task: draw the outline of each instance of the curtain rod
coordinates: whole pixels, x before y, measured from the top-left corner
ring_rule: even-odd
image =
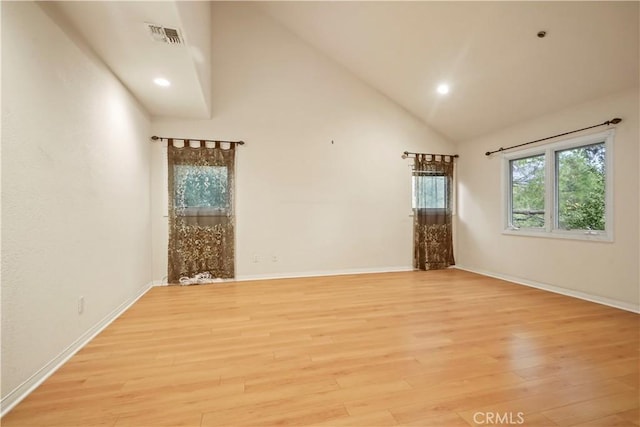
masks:
[[[182,140],[187,142],[190,141],[211,142],[218,143],[227,143],[234,144],[243,145],[246,143],[243,141],[232,141],[216,140],[212,140],[193,138],[175,138],[163,137],[155,136],[155,135],[150,138],[155,141],[158,140]]]
[[[457,158],[460,156],[457,154],[453,155],[447,154],[437,154],[423,153],[419,153],[404,151],[402,156],[400,156],[404,159],[411,157],[414,157],[418,155],[439,156],[444,157],[448,157]]]
[[[618,124],[623,120],[619,118],[613,118],[602,123],[571,131],[555,135],[524,143],[504,148],[500,147],[499,149],[492,151],[487,151],[484,155],[489,156],[495,153],[504,151],[523,146],[543,141],[554,138],[571,134],[598,127],[613,124]]]

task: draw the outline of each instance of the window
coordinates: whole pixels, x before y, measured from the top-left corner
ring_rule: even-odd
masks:
[[[424,174],[417,173],[412,176],[412,205],[413,209],[446,209],[446,204],[447,191],[446,184],[446,177],[442,175]]]
[[[544,155],[537,155],[535,156],[510,160],[511,208],[511,213],[510,224],[514,227],[523,228],[540,228],[545,226],[545,159]]]
[[[612,178],[611,167],[614,130],[558,142],[541,147],[505,155],[506,208],[505,217],[505,234],[512,234],[608,241],[613,240],[612,217]]]
[[[555,152],[556,160],[556,192],[558,213],[556,226],[560,229],[567,230],[576,229],[605,231],[605,179],[606,175],[605,158],[605,143],[594,144]]]
[[[214,215],[217,213],[226,213],[229,206],[228,173],[226,166],[198,166],[177,164],[173,166],[174,170],[174,204],[176,208],[183,209],[186,216],[199,215]]]
[[[170,142],[167,146],[168,208],[168,283],[177,283],[184,277],[193,278],[200,274],[207,273],[216,278],[233,278],[235,274],[235,219],[234,210],[235,144],[230,144],[230,148],[223,148],[217,143],[211,147],[186,147],[177,147]]]

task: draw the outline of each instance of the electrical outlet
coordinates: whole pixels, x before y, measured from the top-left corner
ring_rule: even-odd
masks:
[[[259,262],[259,258],[257,254],[256,256],[254,253],[253,258],[253,263],[257,263]]]
[[[78,300],[78,314],[82,314],[84,311],[84,297],[82,296],[80,296]]]
[[[274,263],[278,262],[278,257],[277,255],[273,255],[272,258],[272,262]]]

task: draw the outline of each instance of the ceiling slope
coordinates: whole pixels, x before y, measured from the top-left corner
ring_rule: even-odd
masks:
[[[639,78],[639,2],[255,2],[250,6],[259,8],[305,41],[348,69],[361,79],[453,141],[464,141],[525,120],[638,85]],[[120,79],[154,116],[202,119],[211,117],[211,14],[209,2],[183,2],[167,1],[133,2],[104,1],[100,2],[56,2],[58,8]],[[181,28],[186,40],[185,46],[172,46],[153,42],[145,27],[145,22]],[[170,88],[159,88],[151,82],[158,75],[173,81]],[[441,82],[449,83],[452,91],[446,96],[439,96],[434,89]],[[536,37],[539,30],[547,31],[547,38]]]
[[[261,2],[258,7],[310,44],[338,62],[453,141],[463,141],[535,117],[614,92],[637,86],[639,81],[638,2]],[[446,96],[437,95],[435,88],[441,82],[449,83],[452,91]],[[548,32],[545,38],[536,37],[540,29]]]

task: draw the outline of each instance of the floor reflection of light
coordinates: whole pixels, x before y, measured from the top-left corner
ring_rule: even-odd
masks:
[[[531,368],[531,360],[534,359],[540,358],[540,344],[537,339],[525,336],[518,336],[512,335],[508,342],[508,351],[507,356],[510,366],[515,369]]]

